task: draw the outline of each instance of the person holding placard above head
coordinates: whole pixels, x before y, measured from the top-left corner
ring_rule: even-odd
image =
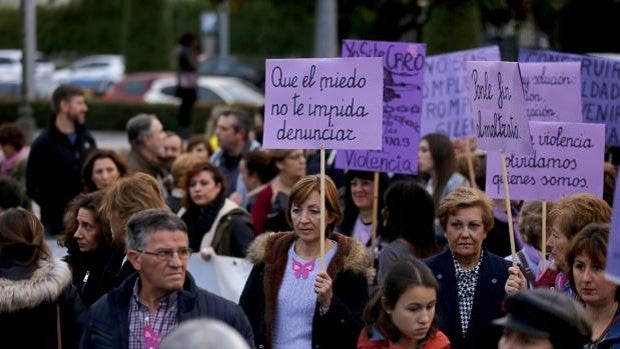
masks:
[[[580,301],[584,303],[586,311],[592,321],[592,341],[586,348],[593,349],[620,348],[620,309],[618,305],[620,298],[620,287],[605,279],[606,256],[609,236],[609,224],[592,223],[586,226],[573,238],[567,250],[568,278],[572,289]]]
[[[377,279],[379,285],[383,284],[388,274],[394,265],[400,261],[412,261],[418,258],[427,258],[436,254],[439,250],[434,233],[434,206],[430,195],[419,185],[411,181],[399,181],[391,184],[385,194],[385,206],[383,210],[383,223],[385,228],[384,237],[388,244],[380,251]]]
[[[227,183],[223,173],[217,166],[207,161],[201,161],[194,164],[190,170],[186,172],[183,178],[187,195],[183,199],[183,208],[177,213],[188,226],[189,247],[194,251],[201,251],[203,257],[208,258],[214,253],[227,256],[244,257],[248,248],[254,237],[251,218],[247,211],[225,196]]]
[[[370,257],[363,245],[354,239],[332,231],[342,218],[337,188],[329,177],[325,177],[325,211],[326,237],[324,246],[325,252],[323,263],[321,263],[320,228],[321,215],[320,188],[320,175],[302,177],[291,190],[286,215],[293,228],[291,232],[265,234],[257,239],[249,250],[248,257],[254,264],[240,299],[240,304],[245,311],[254,331],[257,348],[355,348],[357,338],[362,328],[362,311],[368,300],[368,294],[365,273]],[[323,264],[327,270],[321,270]]]
[[[256,199],[253,205],[251,213],[254,224],[255,235],[259,235],[266,231],[290,231],[290,225],[286,222],[285,213],[288,204],[289,196],[292,187],[299,179],[306,175],[306,159],[304,150],[300,149],[274,149],[269,151],[272,164],[278,169],[278,173],[264,189],[256,195]]]
[[[450,343],[447,337],[437,329],[437,318],[435,310],[439,285],[429,268],[422,262],[416,259],[408,262],[402,261],[394,265],[380,290],[374,295],[365,309],[364,316],[366,326],[359,336],[358,349],[378,349],[385,348],[404,349],[408,348],[431,349],[450,349]]]
[[[454,349],[477,348],[495,348],[501,335],[500,329],[492,326],[490,322],[502,315],[501,305],[505,296],[504,285],[508,277],[509,262],[483,249],[482,244],[493,224],[492,200],[480,190],[467,187],[459,187],[447,195],[438,209],[440,223],[445,232],[448,246],[447,250],[424,261],[433,272],[439,283],[441,292],[438,298],[437,309],[440,319],[439,327],[450,339]]]
[[[469,181],[462,175],[458,172],[457,167],[456,159],[452,143],[448,137],[442,134],[428,134],[422,137],[419,145],[418,156],[418,168],[421,173],[431,176],[425,184],[426,189],[432,197],[435,207],[438,207],[446,195],[456,188],[463,186],[469,186]],[[442,238],[442,233],[439,225],[436,229],[437,238]]]
[[[570,296],[574,296],[567,277],[568,267],[566,259],[566,252],[572,238],[589,223],[611,223],[611,209],[605,201],[590,193],[579,193],[563,197],[548,213],[548,224],[550,228],[550,233],[546,247],[551,253],[552,262],[545,271],[535,282],[535,287],[551,287],[558,291]],[[505,285],[506,292],[513,293],[527,287],[526,279],[518,268],[510,267],[510,276]]]
[[[373,217],[374,179],[374,173],[365,171],[354,170],[350,170],[345,173],[345,187],[344,208],[343,221],[340,225],[341,232],[356,239],[366,246],[370,246],[371,241]],[[380,174],[379,179],[379,191],[377,194],[378,213],[382,212],[383,204],[383,194],[387,186],[388,178],[386,174]],[[383,224],[377,224],[376,236],[379,238],[383,235]]]

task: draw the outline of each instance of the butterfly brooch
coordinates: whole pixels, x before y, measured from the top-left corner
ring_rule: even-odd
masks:
[[[294,275],[296,279],[298,279],[303,278],[304,280],[308,278],[311,271],[313,271],[315,266],[316,259],[304,264],[301,263],[293,259],[292,264],[292,270],[294,271]]]

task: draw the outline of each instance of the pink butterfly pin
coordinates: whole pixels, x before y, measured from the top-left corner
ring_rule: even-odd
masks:
[[[308,278],[310,272],[314,270],[316,260],[313,260],[307,263],[303,264],[293,259],[292,264],[292,270],[294,271],[294,275],[296,279],[303,278],[304,280]]]

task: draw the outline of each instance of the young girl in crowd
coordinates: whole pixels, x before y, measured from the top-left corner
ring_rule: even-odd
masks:
[[[400,262],[391,269],[382,287],[373,297],[365,309],[364,318],[366,326],[361,332],[358,343],[358,349],[378,349],[382,348],[395,349],[441,349],[450,348],[450,343],[447,337],[437,329],[437,322],[435,310],[435,305],[437,301],[438,283],[429,268],[421,261],[416,259],[406,262]]]

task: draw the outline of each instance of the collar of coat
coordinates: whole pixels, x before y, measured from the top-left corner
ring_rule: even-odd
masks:
[[[9,313],[27,309],[33,308],[45,302],[51,302],[57,300],[63,291],[71,283],[71,273],[69,268],[66,263],[56,259],[43,259],[30,277],[22,280],[12,280],[4,278],[0,278],[0,309],[0,313]]]
[[[350,270],[356,273],[365,273],[366,269],[370,266],[370,256],[366,248],[356,240],[338,233],[332,233],[330,238],[338,243],[337,250],[328,267],[327,271],[332,278],[339,272],[346,270]],[[294,232],[282,232],[280,233],[270,233],[261,235],[253,242],[248,251],[247,258],[254,264],[264,263],[269,265],[278,264],[283,261],[285,263],[288,250],[296,238]]]

